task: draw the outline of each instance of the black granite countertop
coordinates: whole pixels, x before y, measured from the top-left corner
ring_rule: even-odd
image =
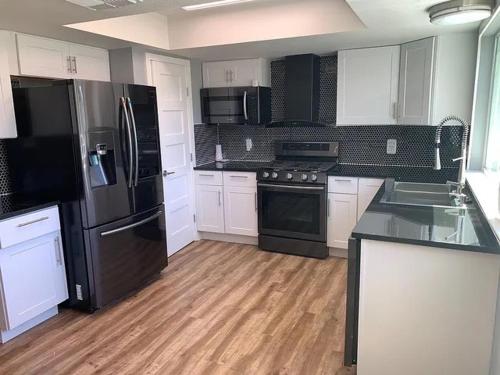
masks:
[[[223,171],[234,171],[251,172],[255,172],[262,168],[266,167],[271,163],[266,161],[228,161],[226,162],[214,162],[206,164],[200,165],[193,168],[196,170],[203,170],[214,171],[218,170]]]
[[[436,171],[431,167],[384,166],[343,164],[339,164],[327,174],[334,176],[366,177],[369,178],[384,178],[389,177],[404,181],[413,182],[425,182],[444,183],[449,180],[457,180],[458,169],[454,168],[444,168],[440,171]],[[255,172],[262,168],[269,166],[271,162],[267,161],[229,161],[227,162],[214,162],[197,166],[193,169],[198,170],[209,170]]]
[[[49,207],[58,205],[60,203],[58,201],[50,200],[27,198],[26,197],[14,194],[0,196],[0,220],[8,219],[9,218],[20,215],[25,214]]]
[[[383,185],[353,230],[352,237],[359,239],[368,239],[392,242],[405,243],[427,246],[500,254],[500,247],[483,213],[475,202],[467,204],[467,209],[412,206],[389,204],[379,202],[386,189]]]

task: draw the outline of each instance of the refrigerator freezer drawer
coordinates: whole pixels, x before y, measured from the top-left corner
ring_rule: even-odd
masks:
[[[137,290],[161,272],[168,265],[164,218],[164,209],[162,205],[158,208],[109,224],[89,230],[95,293],[95,308],[100,308],[120,299]]]

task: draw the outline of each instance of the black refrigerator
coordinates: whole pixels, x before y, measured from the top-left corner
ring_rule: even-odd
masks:
[[[14,189],[28,199],[59,200],[69,292],[68,305],[92,312],[131,294],[159,274],[168,265],[161,168],[156,92],[154,87],[81,80],[47,81],[33,85],[17,80],[13,88],[18,134],[18,139],[8,140],[7,149]]]

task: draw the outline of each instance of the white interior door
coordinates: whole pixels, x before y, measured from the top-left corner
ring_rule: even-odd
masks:
[[[167,236],[168,255],[170,256],[195,240],[194,205],[194,195],[191,156],[191,138],[189,125],[192,121],[192,105],[188,96],[187,88],[190,84],[189,67],[189,61],[152,55],[148,55],[148,78],[151,85],[156,86],[158,106],[162,165],[164,176],[164,197],[166,210]]]

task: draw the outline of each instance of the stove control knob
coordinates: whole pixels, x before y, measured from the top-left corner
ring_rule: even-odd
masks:
[[[272,178],[276,179],[278,177],[278,173],[277,172],[273,172],[271,176]]]
[[[262,177],[264,178],[268,178],[269,176],[269,172],[265,171],[262,173]]]
[[[287,173],[287,176],[286,176],[288,180],[292,180],[293,179],[293,175],[291,173]]]
[[[308,175],[306,174],[302,174],[301,177],[302,181],[307,181],[308,177]]]
[[[313,182],[317,181],[317,175],[316,174],[312,174],[311,177],[311,179]]]

